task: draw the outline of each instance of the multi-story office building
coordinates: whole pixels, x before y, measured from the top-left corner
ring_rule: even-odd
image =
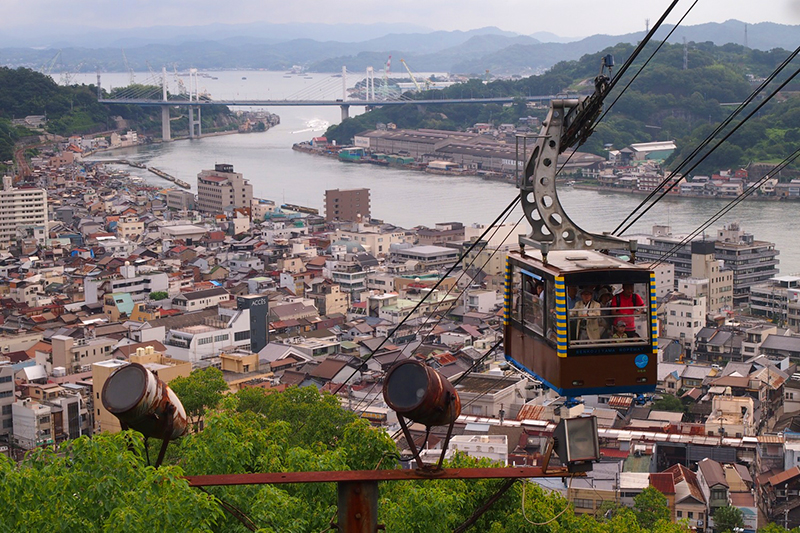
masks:
[[[778,275],[778,251],[771,242],[755,240],[752,235],[743,232],[738,224],[733,223],[718,231],[714,245],[714,259],[723,261],[723,270],[733,271],[733,287],[732,306],[746,304],[751,286],[768,280]],[[655,226],[651,235],[637,235],[638,243],[637,259],[644,262],[665,260],[675,265],[675,279],[697,277],[692,272],[692,243],[703,242],[702,237],[684,241],[683,236],[672,234],[668,226]]]
[[[188,191],[175,189],[167,190],[166,197],[167,208],[179,211],[195,210],[195,195]]]
[[[732,223],[718,231],[716,245],[715,258],[724,261],[726,268],[733,270],[733,300],[735,305],[747,303],[750,287],[756,284],[767,281],[779,274],[777,256],[779,252],[771,242],[755,240],[753,235],[744,232],[737,223]]]
[[[39,188],[17,188],[13,186],[13,178],[9,176],[3,176],[3,187],[0,191],[0,249],[5,249],[15,243],[21,230],[27,227],[33,228],[38,227],[46,228],[48,220],[47,205],[47,191]],[[39,233],[46,237],[46,231]],[[38,232],[30,232],[35,236]]]
[[[244,179],[241,173],[234,172],[233,165],[227,164],[216,164],[214,170],[204,170],[199,173],[197,179],[197,197],[196,206],[199,211],[211,213],[222,213],[227,208],[250,208],[253,197],[253,189],[248,180]]]
[[[345,221],[356,222],[369,221],[371,217],[370,210],[370,190],[365,188],[363,189],[349,189],[345,190],[335,189],[325,191],[325,217],[327,222],[336,221]]]

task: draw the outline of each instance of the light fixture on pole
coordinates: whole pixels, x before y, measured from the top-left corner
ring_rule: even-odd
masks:
[[[101,395],[102,403],[107,410],[119,419],[122,429],[133,429],[143,434],[145,438],[154,437],[162,440],[162,445],[156,465],[157,468],[162,463],[168,442],[185,434],[188,428],[186,412],[176,394],[152,372],[139,363],[132,363],[116,369],[105,382]]]
[[[434,369],[422,363],[411,360],[406,360],[394,365],[387,374],[384,382],[383,391],[384,398],[388,406],[397,412],[400,425],[412,453],[422,469],[440,470],[452,432],[454,424],[461,412],[461,402],[453,385]],[[429,432],[432,426],[449,426],[437,467],[426,466],[422,461],[403,417],[424,425]]]

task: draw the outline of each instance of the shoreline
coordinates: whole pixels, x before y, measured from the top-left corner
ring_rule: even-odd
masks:
[[[93,156],[99,153],[105,153],[128,148],[135,148],[155,144],[161,144],[193,139],[187,135],[185,136],[175,137],[168,141],[161,140],[157,140],[147,143],[141,143],[134,145],[103,148],[90,151],[83,154],[83,158]],[[202,139],[203,138],[235,134],[246,133],[236,130],[206,133],[205,133],[196,138]]]
[[[577,183],[572,185],[573,188],[578,189],[629,195],[649,195],[653,191],[636,189],[608,187],[600,185],[579,184]],[[755,195],[749,195],[741,201],[757,201],[794,203],[800,201],[800,197],[787,197]],[[701,195],[679,194],[666,194],[664,198],[672,198],[676,199],[685,198],[705,200],[734,201],[738,197]]]

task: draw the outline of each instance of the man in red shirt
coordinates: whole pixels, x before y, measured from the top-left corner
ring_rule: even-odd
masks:
[[[622,321],[625,323],[625,330],[628,338],[637,337],[635,319],[634,315],[641,314],[644,312],[644,302],[641,296],[634,293],[634,288],[633,284],[622,284],[622,292],[614,296],[611,301],[611,306],[614,310],[613,313],[617,322]]]

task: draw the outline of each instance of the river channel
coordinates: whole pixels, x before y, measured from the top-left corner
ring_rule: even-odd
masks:
[[[323,209],[325,189],[370,188],[372,216],[402,227],[431,226],[438,222],[489,223],[513,200],[517,190],[511,185],[471,176],[462,177],[433,175],[422,172],[344,163],[291,150],[292,144],[322,134],[328,125],[340,121],[339,107],[275,107],[268,110],[281,116],[281,124],[263,133],[235,134],[141,146],[97,154],[92,159],[124,158],[159,168],[195,186],[197,173],[218,163],[229,163],[253,184],[255,195],[281,203],[285,202]],[[723,224],[737,222],[757,239],[775,242],[780,252],[780,271],[785,274],[800,272],[800,251],[796,245],[796,218],[800,205],[745,200],[707,231],[712,237]],[[201,82],[214,98],[290,98],[292,94],[327,86],[329,93],[319,97],[341,98],[341,78],[337,83],[325,83],[326,74],[289,75],[285,73],[257,71],[208,72]],[[611,231],[644,197],[637,195],[566,188],[560,191],[560,198],[568,214],[582,227],[593,232]],[[630,232],[648,232],[654,224],[670,224],[675,232],[691,231],[724,206],[726,201],[668,197],[651,210],[632,228]],[[126,167],[128,171],[153,183],[166,186],[170,183],[144,171]],[[125,85],[126,74],[104,74],[102,84],[107,88],[109,83]],[[94,83],[94,74],[77,77],[78,82]],[[518,210],[508,218],[514,222],[520,219],[522,211]],[[351,116],[364,110],[351,107]],[[358,80],[354,77],[347,85],[352,85]]]

